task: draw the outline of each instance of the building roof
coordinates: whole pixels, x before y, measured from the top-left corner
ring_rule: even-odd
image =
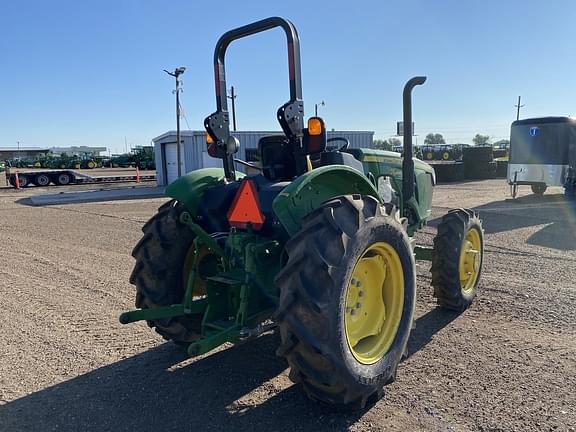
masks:
[[[19,147],[0,147],[0,151],[41,151],[48,152],[49,150],[48,148],[36,147],[27,147],[21,146]]]

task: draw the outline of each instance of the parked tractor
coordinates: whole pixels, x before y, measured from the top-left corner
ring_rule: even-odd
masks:
[[[276,16],[226,32],[217,43],[214,56],[217,111],[205,119],[209,155],[222,159],[223,168],[206,168],[189,173],[169,185],[166,192],[171,199],[143,227],[144,235],[132,252],[137,261],[129,281],[136,286],[136,309],[120,315],[121,324],[144,320],[165,338],[185,348],[190,356],[202,355],[227,342],[241,343],[277,327],[282,341],[276,353],[288,361],[291,379],[312,399],[345,408],[361,408],[383,396],[383,387],[395,379],[397,367],[404,354],[413,324],[416,295],[415,259],[431,260],[433,290],[441,307],[462,311],[474,300],[481,274],[484,241],[481,221],[472,210],[454,209],[443,217],[432,247],[416,245],[413,236],[430,218],[435,175],[430,165],[413,158],[411,95],[414,87],[425,83],[426,77],[414,77],[404,86],[404,158],[397,153],[370,149],[349,149],[347,143],[328,151],[325,124],[321,117],[311,117],[304,127],[299,41],[294,25]],[[231,135],[226,93],[225,54],[232,41],[278,27],[282,28],[287,36],[290,100],[279,108],[276,116],[285,135],[267,136],[259,140],[259,173],[246,176],[236,170],[234,154],[239,150],[239,141]]]

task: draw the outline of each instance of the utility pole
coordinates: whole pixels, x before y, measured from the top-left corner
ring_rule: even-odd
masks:
[[[518,96],[518,104],[514,106],[517,107],[517,120],[519,120],[520,110],[521,107],[524,107],[524,105],[521,105],[521,96]]]
[[[318,117],[318,107],[319,105],[324,106],[325,106],[325,102],[323,100],[319,103],[316,103],[315,106],[315,117]]]
[[[232,111],[233,127],[233,131],[237,131],[236,124],[236,117],[235,102],[236,96],[234,86],[231,86],[231,95],[227,95],[227,98],[231,99],[232,105]]]
[[[182,177],[181,176],[181,151],[180,146],[181,142],[180,133],[180,115],[181,117],[180,108],[179,95],[181,91],[180,87],[181,83],[179,76],[184,73],[186,67],[178,67],[172,72],[164,70],[168,75],[175,77],[176,87],[174,91],[172,92],[176,94],[176,112],[177,134],[177,168],[178,178]]]
[[[17,145],[18,151],[17,149],[18,159],[20,159],[20,141],[17,141]]]

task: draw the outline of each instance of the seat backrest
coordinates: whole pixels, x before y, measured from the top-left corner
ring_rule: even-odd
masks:
[[[259,140],[258,147],[261,160],[263,175],[271,181],[285,181],[292,180],[296,174],[296,165],[293,152],[288,139],[283,135],[273,135],[264,137]]]

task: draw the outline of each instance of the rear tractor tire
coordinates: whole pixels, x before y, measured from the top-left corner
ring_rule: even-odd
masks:
[[[142,228],[144,235],[134,248],[132,254],[136,262],[129,282],[136,286],[136,308],[150,309],[182,303],[186,287],[186,283],[190,269],[186,267],[190,261],[191,252],[195,235],[187,226],[180,221],[180,214],[185,211],[185,207],[174,200],[162,205],[156,214]],[[200,337],[202,315],[187,316],[161,319],[147,322],[149,326],[154,328],[164,339],[173,341],[179,345],[183,345],[191,343]]]
[[[394,381],[397,367],[405,351],[412,324],[415,301],[415,266],[412,252],[406,232],[396,215],[388,215],[373,197],[341,196],[328,202],[304,218],[302,229],[287,244],[288,262],[275,280],[281,292],[277,317],[282,343],[277,352],[289,362],[291,380],[302,385],[304,391],[312,399],[343,409],[360,409],[381,398],[385,385]]]
[[[447,213],[438,227],[438,232],[434,240],[434,247],[431,271],[432,275],[432,284],[437,301],[440,306],[451,310],[462,311],[469,307],[476,295],[482,269],[484,244],[484,232],[478,215],[471,210],[465,209],[456,209]]]

